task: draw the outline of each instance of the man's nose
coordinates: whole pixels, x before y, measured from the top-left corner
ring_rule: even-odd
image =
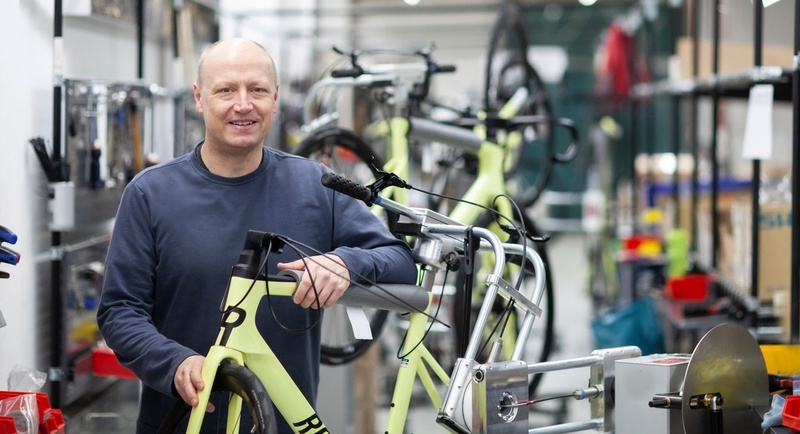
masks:
[[[250,96],[248,90],[243,90],[238,92],[237,91],[237,96],[234,109],[240,112],[246,112],[252,110],[252,104],[250,100]]]

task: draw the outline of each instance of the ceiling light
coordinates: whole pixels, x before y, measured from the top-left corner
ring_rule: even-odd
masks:
[[[584,6],[591,6],[595,4],[597,0],[579,0],[579,3]]]
[[[408,5],[413,6],[419,4],[421,0],[404,0],[404,2]]]

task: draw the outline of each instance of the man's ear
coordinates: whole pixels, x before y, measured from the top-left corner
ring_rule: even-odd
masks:
[[[201,96],[199,87],[196,82],[193,85],[193,92],[196,103],[196,107],[195,108],[196,112],[201,113],[203,113],[203,109],[201,103]]]
[[[273,106],[273,115],[278,113],[279,107],[278,99],[279,93],[279,85],[276,85],[274,95],[274,102],[275,102]]]

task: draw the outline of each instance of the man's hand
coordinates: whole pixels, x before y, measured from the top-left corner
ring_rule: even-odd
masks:
[[[185,359],[179,366],[176,371],[174,378],[174,384],[178,393],[186,403],[193,407],[197,406],[199,402],[197,392],[203,390],[205,386],[201,376],[202,368],[206,357],[199,355],[193,355]],[[209,402],[207,411],[211,412],[214,411],[214,406]]]
[[[293,298],[294,302],[305,308],[331,308],[350,285],[349,271],[340,257],[332,254],[326,254],[306,258],[287,263],[277,263],[278,268],[282,270],[286,269],[304,271],[303,275]],[[312,289],[312,281],[314,286]],[[314,289],[316,287],[316,295]]]

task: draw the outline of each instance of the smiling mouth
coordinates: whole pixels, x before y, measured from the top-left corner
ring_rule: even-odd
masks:
[[[247,126],[255,124],[255,122],[253,121],[232,121],[231,124],[238,126]]]

